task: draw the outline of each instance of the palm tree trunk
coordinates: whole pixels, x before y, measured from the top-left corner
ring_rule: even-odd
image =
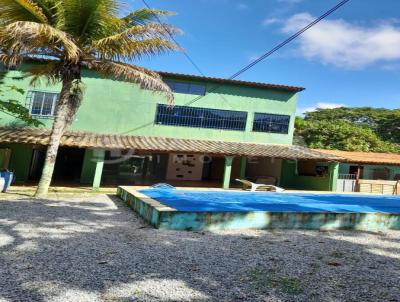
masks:
[[[66,129],[71,123],[79,106],[79,102],[74,101],[75,97],[71,97],[74,83],[73,79],[70,78],[63,80],[59,101],[57,105],[55,117],[46,154],[44,165],[41,176],[35,195],[38,198],[46,196],[52,179],[58,151],[62,137]]]

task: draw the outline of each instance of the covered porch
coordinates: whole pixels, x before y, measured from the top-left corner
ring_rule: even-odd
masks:
[[[295,162],[322,163],[328,167],[324,180],[328,179],[329,185],[321,187],[317,185],[315,189],[329,190],[333,190],[338,157],[321,153],[317,151],[298,146],[230,142],[220,141],[133,136],[112,134],[100,134],[88,132],[79,132],[67,131],[62,138],[60,146],[71,150],[76,149],[83,150],[79,182],[97,189],[102,185],[149,185],[159,182],[167,182],[177,186],[220,187],[228,189],[235,185],[235,178],[254,180],[265,178],[275,179],[275,184],[288,188],[301,189],[314,189],[306,186],[310,183],[301,178],[291,167],[288,163]],[[0,146],[11,146],[11,162],[17,158],[31,163],[33,159],[26,154],[31,152],[32,146],[47,146],[49,134],[49,129],[13,128],[0,128]],[[313,184],[322,180],[316,177],[308,180]],[[12,150],[20,148],[26,151],[18,153]],[[19,167],[19,173],[28,173],[23,168]]]

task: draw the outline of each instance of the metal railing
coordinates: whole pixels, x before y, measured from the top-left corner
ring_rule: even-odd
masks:
[[[339,174],[338,179],[352,180],[356,180],[357,179],[357,175],[355,174]]]

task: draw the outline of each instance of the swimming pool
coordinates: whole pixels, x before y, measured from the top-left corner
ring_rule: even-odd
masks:
[[[202,212],[232,212],[263,211],[286,212],[338,212],[400,213],[400,196],[366,195],[327,194],[283,193],[259,192],[217,191],[181,190],[174,190],[154,189],[150,188],[137,191],[166,205],[179,211]]]
[[[143,189],[138,191],[131,187],[118,187],[118,196],[122,199],[147,222],[159,229],[186,230],[247,229],[352,229],[372,231],[390,229],[400,229],[400,196],[337,194],[252,192],[213,190],[169,190],[153,188]]]

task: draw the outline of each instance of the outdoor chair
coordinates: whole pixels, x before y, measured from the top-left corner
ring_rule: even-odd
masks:
[[[277,192],[281,192],[286,191],[282,188],[278,187],[274,185],[260,184],[254,183],[247,180],[241,179],[237,179],[235,180],[243,184],[243,189],[245,190],[249,190],[253,192],[258,191],[266,191]]]
[[[259,176],[255,181],[256,184],[274,185],[278,184],[277,183],[277,181],[276,177],[270,176]]]

